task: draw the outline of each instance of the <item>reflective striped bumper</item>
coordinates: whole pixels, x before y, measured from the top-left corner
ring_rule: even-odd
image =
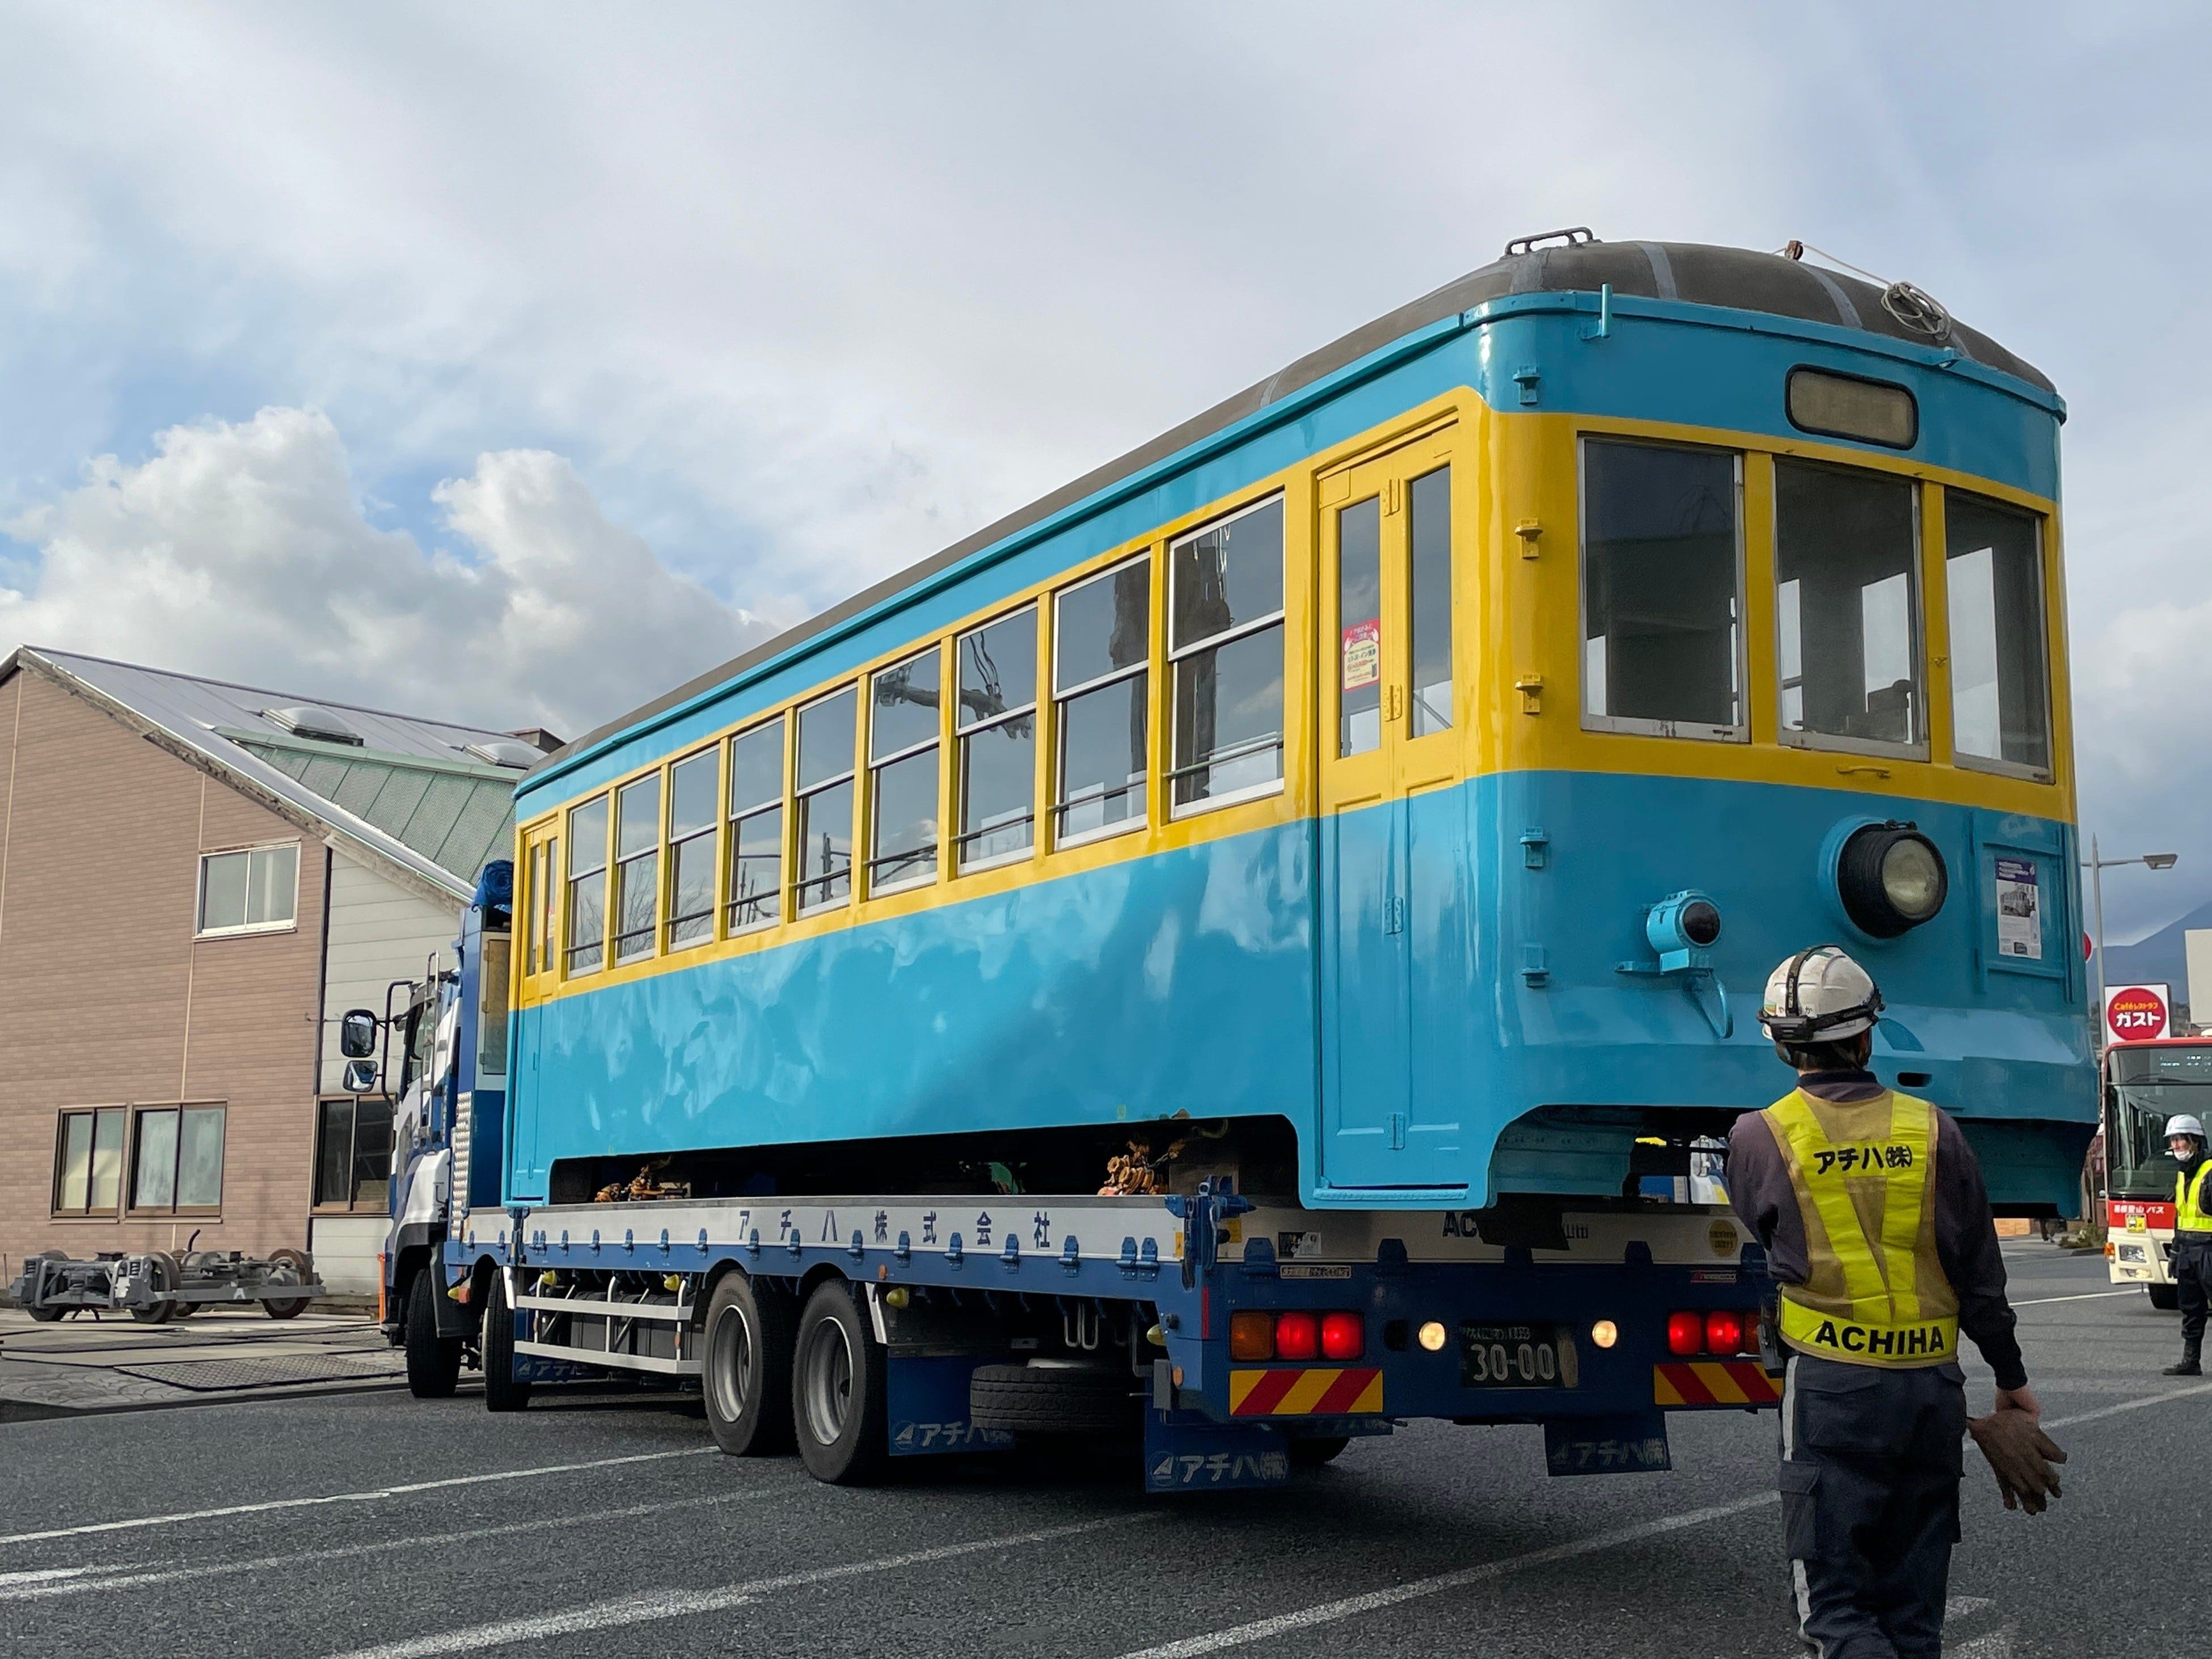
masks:
[[[1378,1368],[1291,1368],[1261,1370],[1231,1370],[1229,1394],[1232,1415],[1241,1417],[1268,1417],[1379,1413],[1382,1409],[1382,1371]]]
[[[1723,1406],[1760,1406],[1778,1403],[1781,1396],[1780,1381],[1771,1377],[1757,1360],[1662,1362],[1654,1366],[1654,1404],[1663,1408]]]

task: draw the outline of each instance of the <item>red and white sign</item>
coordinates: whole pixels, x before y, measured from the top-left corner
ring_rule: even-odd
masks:
[[[2124,1041],[2165,1038],[2172,1035],[2167,984],[2156,984],[2109,987],[2106,993],[2106,1021],[2110,1037]]]

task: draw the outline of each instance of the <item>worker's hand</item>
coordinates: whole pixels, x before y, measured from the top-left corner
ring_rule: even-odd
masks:
[[[1993,1472],[2007,1509],[2024,1508],[2030,1516],[2042,1514],[2049,1501],[2062,1496],[2056,1465],[2067,1462],[2067,1454],[2040,1431],[2034,1419],[2019,1409],[2002,1407],[1986,1417],[1969,1420],[1968,1429]]]
[[[2018,1389],[1996,1389],[1993,1410],[2015,1410],[2024,1413],[2033,1421],[2040,1421],[2040,1406],[2031,1387],[2024,1384]]]

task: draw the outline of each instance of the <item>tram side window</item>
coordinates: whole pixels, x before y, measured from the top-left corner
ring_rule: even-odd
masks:
[[[772,925],[781,916],[783,860],[784,731],[781,719],[736,736],[731,747],[728,928],[732,934]]]
[[[1337,518],[1339,592],[1340,756],[1345,758],[1371,752],[1380,748],[1382,714],[1382,615],[1381,499],[1372,496],[1338,510]]]
[[[561,884],[561,838],[551,835],[538,848],[538,857],[533,896],[535,923],[540,945],[533,971],[548,973],[554,969],[558,898]]]
[[[2047,772],[2051,764],[2040,532],[2035,518],[1953,491],[1946,498],[1947,578],[1955,752]]]
[[[871,893],[887,891],[933,879],[938,859],[938,755],[941,701],[941,653],[935,646],[872,677],[871,762],[873,848],[868,872]]]
[[[1592,726],[1682,735],[1685,726],[1722,737],[1742,729],[1739,458],[1731,453],[1591,440],[1583,444],[1583,714]]]
[[[714,930],[715,836],[719,813],[719,750],[708,750],[678,762],[671,770],[668,841],[669,890],[668,945],[672,950],[710,940]]]
[[[1055,599],[1053,672],[1058,735],[1055,838],[1064,842],[1134,827],[1144,821],[1148,757],[1147,710],[1150,634],[1150,564],[1141,556],[1060,593]]]
[[[605,924],[605,890],[608,820],[608,799],[604,794],[570,812],[569,829],[566,970],[571,975],[596,970],[602,965]]]
[[[957,867],[971,869],[1025,854],[1033,845],[1037,611],[1030,606],[959,637],[956,648],[959,684],[957,711],[959,818]]]
[[[1283,775],[1284,719],[1284,508],[1279,496],[1186,538],[1170,547],[1170,650],[1174,719],[1173,804],[1177,810],[1257,793],[1278,785]]]
[[[617,794],[617,834],[615,910],[617,920],[615,958],[617,964],[648,957],[653,954],[660,833],[661,779],[657,773],[621,788]]]
[[[1775,465],[1782,732],[1785,740],[1816,736],[1897,747],[1918,747],[1926,742],[1924,695],[1919,637],[1915,486],[1904,480],[1781,459]]]
[[[796,827],[799,854],[795,908],[799,915],[848,902],[852,889],[852,847],[854,817],[855,688],[849,685],[798,713]]]
[[[1409,586],[1413,674],[1411,735],[1417,738],[1448,729],[1452,724],[1452,629],[1450,470],[1448,465],[1413,479],[1407,487],[1411,568]]]

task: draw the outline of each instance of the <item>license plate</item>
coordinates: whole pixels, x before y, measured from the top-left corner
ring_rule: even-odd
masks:
[[[1562,1328],[1554,1325],[1462,1323],[1460,1329],[1462,1382],[1463,1387],[1511,1389],[1571,1389],[1577,1386],[1577,1357],[1573,1338]]]

